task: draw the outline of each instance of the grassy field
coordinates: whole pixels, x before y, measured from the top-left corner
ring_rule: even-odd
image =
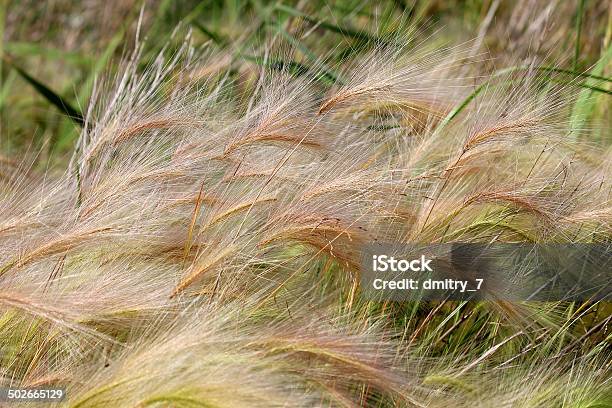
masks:
[[[591,0],[553,1],[275,1],[0,1],[0,286],[0,387],[65,388],[67,398],[52,405],[74,407],[554,407],[599,408],[612,406],[610,327],[612,305],[601,300],[508,302],[492,293],[484,301],[367,301],[359,284],[362,248],[372,242],[580,244],[610,245],[612,241],[612,3]]]

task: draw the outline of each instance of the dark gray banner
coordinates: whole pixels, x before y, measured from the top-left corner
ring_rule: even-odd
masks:
[[[66,391],[65,387],[48,388],[44,387],[31,388],[13,387],[0,387],[0,402],[16,403],[37,402],[37,403],[48,402],[62,402],[66,397]]]
[[[429,245],[421,244],[377,243],[366,246],[363,251],[361,277],[361,294],[371,300],[411,301],[416,300],[458,300],[483,299],[517,301],[564,301],[611,300],[612,256],[612,244],[474,244],[460,243]]]

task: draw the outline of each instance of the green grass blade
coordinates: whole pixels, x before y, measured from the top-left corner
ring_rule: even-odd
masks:
[[[599,80],[599,81],[612,82],[612,78],[607,77],[599,75],[596,75],[592,73],[585,73],[572,70],[558,68],[548,67],[538,67],[535,69],[542,71],[560,73],[565,74],[572,75],[576,77]],[[527,69],[527,67],[524,68]]]
[[[68,102],[63,98],[44,84],[30,75],[24,70],[16,65],[5,56],[4,61],[12,66],[13,69],[40,94],[50,103],[55,106],[75,123],[81,127],[84,125],[84,119],[82,114]]]
[[[475,88],[473,92],[466,97],[462,102],[449,112],[436,128],[436,132],[438,132],[444,128],[450,122],[469,105],[471,101],[475,99],[489,84],[491,79],[519,70],[524,69],[524,67],[511,67],[504,69],[500,70],[491,75],[490,79],[482,84]]]
[[[571,128],[573,135],[575,130],[579,130],[585,127],[585,124],[589,122],[595,110],[596,104],[596,99],[593,94],[595,90],[588,88],[581,91],[573,107],[570,122]],[[610,46],[604,53],[591,72],[597,76],[604,72],[605,67],[609,62],[612,56],[612,46]],[[583,85],[586,87],[594,87],[593,80],[589,79]],[[606,93],[610,93],[608,90]]]
[[[470,102],[480,94],[485,87],[489,85],[490,80],[479,86],[457,106],[447,114],[447,115],[440,123],[436,129],[436,131],[441,130],[470,104]],[[534,69],[549,72],[568,74],[580,77],[606,81],[612,81],[612,79],[598,75],[583,73],[562,69],[547,67],[537,67]],[[529,66],[516,66],[500,70],[493,74],[490,79],[496,78],[512,72],[530,69]],[[612,92],[603,88],[588,84],[574,83],[574,85],[588,89],[592,91],[608,94],[612,94]]]
[[[184,20],[186,23],[190,23],[194,21],[194,19],[198,18],[204,9],[205,11],[205,9],[210,6],[205,2],[200,2],[197,6],[192,9],[185,17]]]
[[[249,55],[242,55],[243,58],[254,62],[259,65],[278,71],[287,72],[297,77],[306,76],[312,79],[323,82],[328,85],[335,83],[336,79],[325,72],[316,72],[306,65],[296,61],[291,60],[271,59],[266,60],[262,57]]]
[[[306,21],[324,29],[364,42],[384,45],[388,45],[388,42],[377,37],[367,32],[346,27],[343,27],[323,21],[303,13],[291,7],[282,4],[276,5],[276,10],[287,13],[295,17],[299,17]]]
[[[252,61],[261,66],[265,66],[274,70],[288,72],[296,76],[301,76],[307,74],[309,70],[307,66],[298,62],[294,61],[288,61],[277,59],[266,59],[257,56],[243,55],[245,59]]]
[[[612,95],[612,90],[608,90],[603,88],[587,84],[577,83],[573,83],[573,85],[590,90],[596,92]],[[554,81],[559,83],[563,83],[565,82],[558,81]]]
[[[214,43],[220,46],[226,45],[226,41],[219,35],[215,33],[208,29],[198,22],[197,21],[193,21],[190,23],[206,36],[211,39]]]
[[[277,32],[284,38],[293,46],[297,48],[305,57],[313,63],[317,65],[321,65],[321,67],[323,74],[330,78],[334,83],[344,84],[346,81],[342,79],[338,73],[334,72],[322,63],[320,59],[304,44],[289,33],[279,25],[275,26]]]
[[[436,129],[442,129],[451,121],[462,111],[468,106],[471,101],[479,95],[488,83],[487,82],[480,85],[457,106],[447,114],[447,115],[441,122]]]

